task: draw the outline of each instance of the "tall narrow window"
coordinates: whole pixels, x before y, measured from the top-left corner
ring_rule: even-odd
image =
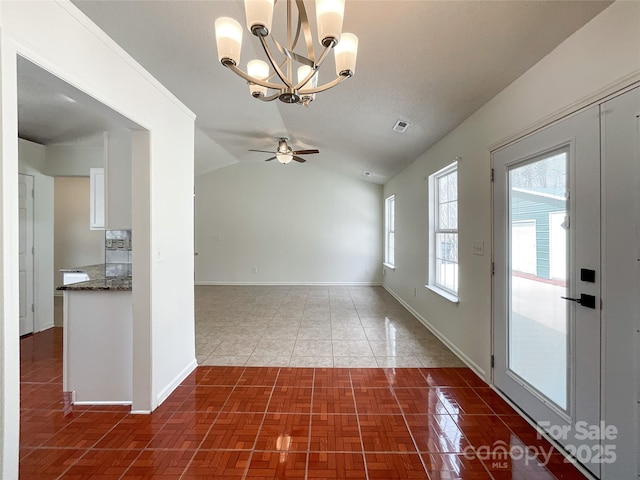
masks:
[[[385,256],[384,263],[391,267],[395,267],[395,195],[391,195],[385,199]]]
[[[430,254],[429,287],[448,298],[457,301],[458,289],[458,198],[457,161],[437,172],[429,177],[430,199]]]

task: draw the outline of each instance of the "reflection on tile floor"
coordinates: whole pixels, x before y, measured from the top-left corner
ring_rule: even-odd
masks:
[[[440,341],[387,292],[381,287],[311,287],[289,286],[197,286],[196,291],[196,351],[198,363],[204,365],[286,366],[305,367],[463,367],[463,363]]]
[[[59,327],[21,339],[21,398],[20,479],[61,479],[202,479],[228,480],[275,479],[321,479],[542,480],[584,480],[583,476],[543,439],[537,438],[535,431],[468,368],[321,368],[204,366],[196,369],[151,415],[131,415],[125,407],[95,406],[74,407],[65,403],[62,391],[62,333]],[[504,458],[503,447],[527,448],[533,458]],[[545,467],[542,455],[552,453]]]

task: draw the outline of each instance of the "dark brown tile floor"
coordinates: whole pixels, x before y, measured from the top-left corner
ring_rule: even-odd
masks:
[[[59,327],[21,339],[21,405],[20,479],[222,479],[363,479],[500,480],[585,479],[582,475],[467,368],[386,368],[200,367],[151,415],[131,415],[124,407],[76,407],[65,403],[62,388],[62,336]],[[505,457],[500,453],[505,446],[536,454],[530,460]],[[541,453],[553,452],[544,466]]]

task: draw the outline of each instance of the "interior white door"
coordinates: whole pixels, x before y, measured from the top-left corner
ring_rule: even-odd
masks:
[[[495,244],[494,311],[494,384],[598,477],[603,456],[599,439],[585,438],[584,428],[598,425],[600,417],[600,341],[601,319],[600,286],[600,152],[599,107],[593,107],[493,153],[494,178],[494,240]],[[524,275],[516,268],[521,264],[518,228],[523,220],[536,222],[536,273]],[[558,235],[557,226],[565,230],[566,235]],[[557,223],[559,216],[563,218],[559,225],[552,226],[551,222]]]
[[[19,174],[19,294],[20,298],[19,319],[19,331],[20,335],[25,335],[34,331],[34,267],[33,204],[33,177],[29,175]]]

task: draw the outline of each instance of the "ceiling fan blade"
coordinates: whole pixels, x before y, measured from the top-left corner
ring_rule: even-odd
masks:
[[[317,149],[311,149],[307,150],[301,150],[295,151],[292,153],[298,155],[311,154],[315,154],[319,153],[319,150]]]
[[[294,155],[292,158],[294,161],[300,162],[298,163],[302,163],[306,162],[306,160],[300,157]]]
[[[271,161],[275,159],[276,159],[275,155],[274,157],[269,158],[264,161],[268,161],[266,162]]]
[[[276,152],[271,151],[257,150],[253,149],[249,149],[248,151],[257,152],[266,153],[268,153],[272,154]]]

